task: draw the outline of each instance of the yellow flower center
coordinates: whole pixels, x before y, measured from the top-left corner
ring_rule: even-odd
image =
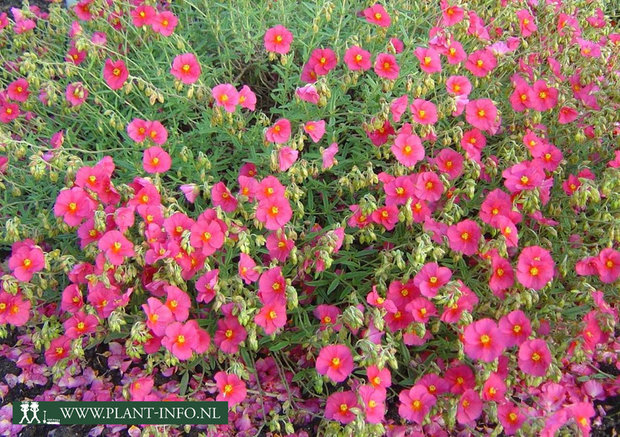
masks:
[[[225,331],[225,337],[229,339],[233,336],[233,331],[229,329]]]
[[[531,359],[536,362],[538,362],[541,358],[541,356],[537,353],[536,352],[532,354]]]
[[[186,343],[185,342],[185,337],[183,335],[179,335],[177,338],[177,343],[182,344]]]
[[[27,268],[28,267],[32,264],[32,262],[29,258],[25,258],[27,259],[24,259],[22,265],[23,263],[23,266]]]
[[[70,204],[69,202],[68,209],[72,212],[76,211],[77,207],[77,204],[75,202],[71,202]]]
[[[537,267],[531,267],[530,270],[530,274],[533,276],[537,276],[539,273],[539,271]]]
[[[81,331],[85,329],[85,324],[83,322],[79,322],[77,325],[77,329]]]
[[[485,111],[481,109],[481,111],[480,109],[477,113],[479,117],[484,117],[486,113],[485,112]]]
[[[484,345],[485,345],[489,344],[491,340],[489,336],[485,334],[483,334],[480,338],[480,342]]]
[[[118,253],[122,247],[122,244],[119,242],[115,242],[113,245],[112,249],[114,253]]]
[[[182,70],[187,73],[190,69],[190,65],[189,64],[185,64],[184,66],[183,64]]]

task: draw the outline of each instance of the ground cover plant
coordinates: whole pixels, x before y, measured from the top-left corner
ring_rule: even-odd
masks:
[[[606,402],[619,394],[618,308],[620,267],[620,144],[617,10],[602,0],[375,2],[344,0],[307,2],[195,1],[162,2],[83,0],[68,11],[52,2],[47,11],[25,5],[0,14],[0,275],[0,329],[2,360],[0,431],[4,436],[35,431],[11,423],[11,402],[31,394],[35,400],[227,400],[230,407],[228,426],[97,426],[79,431],[91,435],[375,435],[587,435],[606,418]]]

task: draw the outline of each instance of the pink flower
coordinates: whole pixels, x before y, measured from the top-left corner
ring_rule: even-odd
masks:
[[[358,388],[358,392],[363,404],[367,423],[381,423],[385,416],[385,402],[386,394],[385,390],[377,390],[374,386],[364,385]]]
[[[368,380],[372,387],[376,389],[381,389],[385,390],[391,386],[391,374],[388,368],[379,369],[376,365],[370,365],[366,370]]]
[[[318,143],[325,133],[325,120],[320,120],[318,121],[310,121],[306,122],[303,128],[305,132],[309,135],[314,143]]]
[[[184,195],[188,202],[192,203],[193,204],[197,198],[200,193],[200,188],[195,184],[184,184],[179,187],[181,191]]]
[[[63,335],[52,340],[49,347],[45,352],[45,361],[48,366],[52,366],[63,359],[69,357],[69,352],[71,348],[71,339],[68,337]]]
[[[292,217],[292,210],[288,200],[283,196],[276,197],[272,197],[264,201],[260,201],[256,213],[256,218],[265,225],[268,230],[278,230],[288,223]]]
[[[298,157],[299,152],[289,147],[282,147],[278,152],[278,156],[279,170],[283,172],[286,171],[294,164]]]
[[[238,272],[243,281],[247,284],[254,282],[259,278],[259,273],[256,268],[256,264],[252,258],[248,255],[244,253],[241,253],[238,268]]]
[[[449,227],[447,234],[450,248],[453,250],[470,256],[475,254],[478,249],[481,232],[479,226],[475,221],[467,219]]]
[[[417,135],[413,134],[399,133],[401,134],[397,135],[391,148],[392,153],[394,154],[399,163],[407,167],[413,167],[415,164],[423,159],[425,155],[425,151],[420,139]]]
[[[165,127],[158,121],[151,121],[146,123],[145,129],[146,133],[152,142],[158,145],[162,145],[166,142],[168,137],[168,133]]]
[[[345,53],[344,57],[344,61],[348,68],[353,71],[365,71],[371,68],[372,65],[371,60],[371,54],[367,51],[358,46],[351,46]]]
[[[64,222],[70,226],[77,226],[81,224],[84,219],[90,217],[94,209],[95,209],[92,201],[83,189],[78,187],[73,187],[73,188],[63,190],[59,193],[54,206],[54,215],[58,217],[63,217]]]
[[[601,282],[608,284],[614,283],[620,276],[620,252],[611,248],[606,248],[600,252],[596,260],[596,268]]]
[[[232,113],[236,111],[236,106],[239,102],[239,94],[234,86],[230,84],[222,84],[215,86],[212,90],[212,95],[215,100],[215,104],[224,108],[227,112]]]
[[[555,264],[549,252],[538,246],[531,246],[523,249],[518,259],[516,276],[519,281],[524,287],[531,288],[535,290],[540,290],[552,280],[554,273]]]
[[[399,74],[400,68],[394,56],[390,54],[386,53],[379,53],[376,58],[374,68],[375,73],[380,77],[391,80],[397,79]]]
[[[485,318],[472,323],[465,328],[464,335],[464,348],[465,352],[470,358],[487,362],[492,362],[502,354],[505,346],[502,335],[495,322],[491,319]]]
[[[422,71],[428,74],[437,73],[441,72],[442,70],[440,58],[438,52],[431,48],[426,48],[418,47],[414,52],[420,63],[420,67]]]
[[[337,324],[335,323],[341,312],[336,306],[330,305],[322,304],[317,306],[313,312],[314,316],[320,321],[320,331],[327,329],[327,327],[331,327],[334,331],[338,332],[342,328],[342,324]]]
[[[146,316],[146,325],[155,335],[160,337],[164,335],[168,325],[175,320],[173,315],[168,306],[167,306],[159,300],[153,297],[149,297],[146,303],[141,306]]]
[[[329,345],[322,348],[316,360],[316,369],[319,374],[328,376],[333,381],[337,383],[342,382],[350,375],[354,367],[353,357],[348,346],[336,344],[337,345]]]
[[[151,26],[156,17],[157,12],[152,6],[146,5],[141,5],[131,11],[132,21],[134,26],[138,27],[147,26]]]
[[[227,229],[222,227],[218,220],[209,219],[206,217],[201,217],[191,226],[190,244],[197,249],[201,249],[202,254],[206,256],[210,256],[223,246],[226,237],[225,233]]]
[[[511,347],[516,345],[520,345],[528,339],[532,332],[530,321],[522,310],[514,310],[500,319],[499,324],[499,329],[502,334],[506,347]]]
[[[173,76],[185,84],[193,84],[199,79],[201,72],[201,67],[195,55],[191,53],[185,53],[175,57],[172,64],[170,72]]]
[[[464,159],[461,154],[449,148],[445,148],[440,151],[434,159],[434,162],[437,166],[439,170],[447,174],[449,179],[452,180],[458,178],[463,172],[463,165]]]
[[[146,138],[147,134],[147,130],[150,122],[140,119],[133,119],[127,126],[127,132],[129,137],[134,141],[139,143],[143,142]]]
[[[176,321],[183,322],[188,319],[191,302],[189,296],[183,291],[176,286],[166,285],[164,289],[166,293],[166,300],[165,304],[168,308]]]
[[[267,237],[266,242],[266,246],[269,252],[270,257],[277,260],[281,262],[285,262],[290,252],[295,245],[294,241],[286,238],[285,232],[271,232]]]
[[[511,95],[510,94],[509,100],[514,111],[521,112],[528,108],[532,108],[532,99],[533,93],[532,88],[522,79],[515,84],[515,88]]]
[[[0,324],[8,324],[16,326],[23,326],[29,320],[30,316],[31,303],[30,300],[23,299],[21,293],[13,295],[0,290]]]
[[[507,217],[503,216],[499,216],[495,221],[495,226],[499,229],[501,234],[504,236],[507,247],[518,247],[518,231],[514,223]]]
[[[449,391],[454,394],[462,394],[469,389],[473,389],[476,383],[474,374],[470,367],[462,363],[458,363],[446,370],[444,378],[449,385]]]
[[[531,98],[531,106],[534,110],[542,112],[552,109],[557,104],[558,98],[558,89],[548,86],[544,80],[540,79],[535,82],[532,87]]]
[[[216,398],[216,401],[227,401],[230,408],[231,407],[245,400],[247,393],[246,385],[238,376],[220,371],[215,374],[214,377],[219,393]]]
[[[363,14],[368,22],[385,28],[389,27],[391,23],[391,19],[389,15],[382,5],[377,3],[372,6],[364,10],[363,9]]]
[[[415,99],[412,104],[410,108],[413,116],[413,120],[418,123],[425,125],[432,125],[436,123],[438,119],[438,115],[436,106],[432,102],[421,99]]]
[[[385,201],[386,205],[401,205],[406,204],[409,199],[413,197],[413,184],[410,177],[406,176],[400,176],[388,182],[384,185],[384,190],[386,194],[386,197]]]
[[[20,109],[18,104],[6,102],[4,103],[0,103],[0,122],[4,123],[8,123],[13,120],[17,118],[20,114]]]
[[[528,37],[538,29],[535,23],[532,15],[525,8],[516,12],[517,17],[519,21],[521,35],[524,37]]]
[[[178,23],[178,19],[172,12],[168,11],[164,11],[157,14],[155,18],[151,22],[153,31],[167,37],[171,35],[174,31]]]
[[[486,139],[484,135],[476,128],[474,128],[465,132],[461,140],[461,145],[466,152],[468,157],[476,162],[480,163],[481,153],[486,145]]]
[[[263,328],[266,334],[270,335],[276,332],[280,328],[285,326],[287,319],[285,306],[277,302],[273,302],[263,306],[255,317],[254,320],[257,325]]]
[[[421,425],[428,414],[436,402],[436,397],[430,394],[425,386],[421,385],[416,385],[410,389],[402,390],[399,395],[399,415],[403,418]]]
[[[499,404],[497,408],[497,413],[500,424],[503,426],[506,435],[514,435],[519,430],[526,419],[526,417],[517,406],[510,402]]]
[[[492,290],[493,294],[501,298],[505,297],[503,291],[511,288],[514,284],[514,273],[510,262],[504,258],[496,255],[492,257],[492,274],[489,280],[489,288]]]
[[[442,23],[446,26],[452,26],[462,21],[464,17],[464,12],[462,8],[458,6],[454,5],[449,5],[446,0],[441,0],[442,18]]]
[[[115,265],[122,265],[125,257],[131,257],[135,256],[135,252],[133,248],[133,243],[126,238],[117,230],[112,230],[105,233],[98,242],[98,246],[99,250],[103,251],[110,264]]]
[[[454,65],[459,64],[467,58],[467,54],[463,48],[462,44],[455,40],[445,49],[443,53],[446,57],[449,64]]]
[[[171,166],[171,158],[169,154],[164,150],[161,147],[155,146],[149,148],[144,151],[143,162],[143,167],[146,172],[150,174],[163,173],[169,170]]]
[[[311,67],[314,72],[317,76],[322,76],[328,74],[331,70],[335,68],[338,60],[336,55],[332,49],[328,48],[324,49],[318,48],[312,52],[308,63]]]
[[[334,165],[336,161],[335,161],[334,157],[338,151],[338,144],[334,142],[326,149],[322,150],[322,168],[325,170],[330,168]]]
[[[465,68],[477,77],[486,77],[497,65],[497,61],[492,51],[488,49],[481,49],[470,54],[465,64]]]
[[[253,111],[255,110],[257,99],[255,93],[251,90],[249,86],[244,85],[239,92],[239,105],[243,108]]]
[[[505,383],[501,375],[493,371],[485,382],[482,391],[482,397],[484,401],[493,401],[499,403],[505,402],[505,396],[507,388]]]
[[[372,219],[376,224],[380,224],[384,226],[386,230],[390,231],[394,229],[399,220],[398,215],[399,211],[397,206],[393,205],[386,205],[375,210],[372,214]]]
[[[295,95],[302,100],[314,104],[318,104],[320,97],[318,93],[316,88],[312,84],[308,84],[303,87],[297,88],[295,92]]]
[[[404,95],[400,97],[393,100],[390,105],[390,110],[394,121],[399,123],[402,116],[406,111],[408,106],[408,95]]]
[[[237,209],[238,201],[232,194],[223,182],[218,182],[212,187],[211,192],[211,198],[214,206],[217,207],[219,206],[223,211],[229,213],[233,212]]]
[[[589,402],[579,402],[569,405],[567,408],[581,432],[585,436],[590,435],[591,427],[591,421],[590,419],[596,415],[593,405]]]
[[[452,273],[450,269],[446,267],[440,267],[436,262],[431,262],[424,265],[420,271],[414,276],[414,285],[419,288],[421,294],[429,298],[431,298],[437,295],[438,291],[441,287],[449,282],[452,276]]]
[[[81,82],[76,82],[68,85],[65,92],[66,99],[73,107],[78,106],[85,102],[88,96],[88,91],[85,87]]]
[[[551,354],[545,341],[541,339],[535,339],[533,340],[527,340],[520,345],[518,355],[518,364],[520,369],[525,373],[534,376],[544,377],[551,362]]]
[[[131,401],[145,401],[151,392],[154,385],[154,377],[143,377],[137,379],[130,385],[129,392],[131,397]]]
[[[558,116],[558,124],[567,124],[572,122],[577,119],[579,113],[576,109],[567,106],[563,106],[559,111]]]
[[[215,298],[218,279],[219,269],[213,269],[215,270],[208,271],[197,280],[196,285],[197,295],[196,300],[199,302],[203,302],[206,304]]]
[[[347,424],[353,421],[357,416],[350,410],[358,407],[356,394],[349,390],[347,391],[333,393],[327,398],[325,410],[325,418],[332,420],[335,420],[343,424]]]
[[[103,75],[105,81],[110,88],[114,90],[118,90],[122,88],[128,77],[129,73],[127,68],[123,60],[112,61],[109,57],[104,64]]]
[[[444,187],[438,175],[434,172],[423,172],[418,174],[414,187],[416,197],[422,200],[433,202],[440,199],[444,191]]]
[[[478,129],[485,131],[493,132],[496,125],[497,109],[490,99],[478,99],[476,100],[470,100],[466,107],[466,119],[469,124]]]
[[[214,337],[214,342],[221,351],[225,353],[233,354],[238,352],[240,343],[244,341],[247,337],[247,332],[243,326],[238,321],[237,317],[226,317],[226,318],[218,320],[217,327]]]
[[[463,393],[459,401],[457,411],[457,422],[464,425],[474,425],[476,420],[481,416],[483,404],[477,392],[470,388]]]
[[[79,311],[63,323],[66,332],[66,336],[72,339],[80,338],[83,335],[95,332],[99,322],[96,316]]]
[[[7,94],[9,99],[20,102],[26,102],[29,96],[30,92],[28,91],[29,85],[26,79],[20,78],[8,84],[7,90]]]
[[[468,96],[472,90],[472,86],[469,80],[466,76],[450,76],[446,82],[446,89],[449,94],[456,96]]]
[[[279,197],[284,197],[285,192],[285,188],[276,177],[270,175],[266,177],[259,183],[258,188],[255,193],[256,197],[260,202],[271,199]]]
[[[269,127],[265,133],[265,137],[268,142],[280,144],[286,143],[290,139],[291,131],[291,125],[288,119],[282,118],[276,121],[273,126]]]
[[[175,320],[167,326],[165,330],[165,334],[161,341],[163,346],[167,349],[177,358],[182,361],[187,360],[191,358],[194,350],[198,344],[198,339],[195,326],[189,323],[184,324]]]
[[[259,284],[258,296],[263,304],[268,304],[275,302],[282,305],[286,305],[286,281],[282,274],[282,269],[279,267],[273,267],[264,272],[260,277]]]
[[[275,53],[284,54],[288,53],[293,39],[293,34],[285,27],[281,25],[278,25],[267,30],[264,36],[264,44],[266,51]]]
[[[64,289],[62,293],[61,302],[61,310],[70,313],[74,313],[80,310],[84,306],[83,297],[79,288],[76,284],[71,284]]]

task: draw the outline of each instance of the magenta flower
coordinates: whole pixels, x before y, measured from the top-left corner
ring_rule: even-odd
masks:
[[[363,14],[367,21],[368,22],[386,28],[390,26],[391,22],[391,18],[383,6],[379,3],[375,3],[374,5],[370,7],[363,10]]]
[[[289,222],[292,217],[292,210],[289,201],[283,196],[269,198],[268,200],[260,201],[256,213],[256,218],[265,225],[265,228],[269,230],[276,230],[280,229]]]
[[[150,174],[163,173],[169,170],[171,166],[172,161],[170,156],[165,150],[158,146],[154,146],[149,148],[144,151],[143,160],[143,167],[146,172]]]
[[[334,158],[339,149],[338,144],[334,142],[327,148],[322,151],[322,169],[326,170],[332,167],[337,162]]]
[[[320,120],[318,121],[309,121],[305,123],[303,128],[305,133],[309,135],[314,143],[318,143],[325,133],[325,120]]]
[[[23,326],[30,318],[30,314],[31,304],[30,300],[24,299],[20,293],[13,295],[0,290],[0,324],[8,324],[16,326]]]
[[[193,247],[197,249],[202,249],[202,253],[206,256],[210,256],[223,246],[225,239],[225,231],[217,220],[210,220],[204,217],[201,217],[192,225],[191,229],[190,242]]]
[[[344,57],[344,61],[348,68],[353,71],[365,71],[371,68],[372,65],[371,60],[371,53],[365,50],[358,46],[351,46],[345,53]]]
[[[419,288],[422,295],[431,298],[437,295],[439,289],[450,281],[452,274],[451,270],[446,267],[441,267],[436,263],[432,262],[424,265],[414,277],[414,285]]]
[[[449,179],[453,180],[459,177],[463,172],[463,165],[464,159],[461,154],[449,148],[444,148],[436,155],[433,161],[439,170],[447,174]]]
[[[273,126],[270,127],[266,130],[265,137],[268,142],[280,144],[286,143],[290,139],[291,131],[291,125],[288,119],[282,118],[276,121]]]
[[[514,272],[510,263],[508,260],[497,255],[494,255],[491,260],[492,264],[491,266],[492,270],[492,274],[489,280],[489,288],[492,290],[493,294],[501,298],[504,298],[504,291],[510,288],[514,285]]]
[[[408,98],[407,94],[397,98],[392,101],[390,105],[390,111],[395,122],[400,122],[402,116],[406,111],[408,107]]]
[[[486,318],[472,323],[465,328],[464,335],[464,348],[465,352],[470,358],[487,362],[492,362],[501,355],[505,347],[503,336],[496,324],[493,320]]]
[[[241,107],[249,110],[254,112],[256,105],[257,99],[255,94],[248,85],[244,85],[239,92],[239,100],[238,102]]]
[[[333,381],[337,383],[342,382],[348,378],[354,367],[353,357],[348,346],[336,344],[337,345],[329,345],[322,348],[316,360],[316,369],[319,374],[325,375]]]
[[[42,250],[33,244],[16,244],[13,245],[11,257],[9,259],[8,266],[12,273],[18,281],[25,282],[29,282],[35,273],[42,271],[45,267],[45,256]]]
[[[449,227],[447,233],[450,248],[454,251],[462,253],[469,256],[473,255],[477,252],[481,235],[480,227],[475,221],[467,219]]]
[[[29,89],[29,84],[26,79],[20,78],[10,83],[7,87],[7,94],[10,99],[19,102],[26,102],[30,94]]]
[[[165,304],[168,308],[176,321],[183,322],[189,317],[189,310],[191,307],[191,302],[188,294],[175,286],[169,285],[165,285],[164,289],[166,293],[166,302]]]
[[[285,192],[285,188],[276,177],[270,175],[263,179],[259,184],[255,194],[257,199],[261,202],[270,199],[280,197],[284,197]]]
[[[161,341],[163,346],[167,349],[177,358],[182,361],[190,359],[194,350],[198,344],[198,338],[195,326],[189,323],[183,323],[176,321],[169,324],[168,325],[165,330],[165,334]]]
[[[227,401],[230,408],[231,407],[246,400],[247,392],[246,385],[238,376],[220,371],[215,374],[214,377],[219,393],[216,398],[216,401]]]
[[[385,229],[389,231],[393,230],[395,226],[399,220],[398,215],[399,213],[397,205],[386,205],[388,206],[381,207],[372,212],[372,216],[371,216],[374,223],[382,225]]]
[[[472,86],[470,80],[465,76],[450,76],[446,82],[446,89],[448,93],[454,96],[468,96],[472,90]]]
[[[269,256],[281,262],[285,262],[290,252],[295,245],[294,241],[290,239],[287,239],[286,235],[282,232],[271,232],[267,237],[266,242],[266,246],[269,252]]]
[[[437,109],[434,103],[421,99],[415,99],[412,103],[410,107],[413,116],[413,120],[418,123],[424,125],[432,125],[436,123],[438,119]]]
[[[237,209],[238,201],[232,194],[223,182],[218,182],[212,187],[211,192],[211,199],[215,207],[219,207],[225,212],[229,213],[233,212]]]
[[[215,269],[205,273],[197,280],[196,285],[197,294],[196,301],[201,302],[208,303],[215,298],[216,292],[216,288],[218,280],[219,270]]]
[[[140,5],[131,11],[132,21],[133,25],[137,27],[148,26],[152,25],[153,22],[156,17],[157,13],[154,7],[147,5]]]
[[[63,335],[52,340],[49,347],[45,352],[45,361],[48,366],[52,366],[61,360],[68,357],[71,346],[71,339],[68,337]]]
[[[391,386],[391,373],[387,367],[380,369],[374,365],[370,365],[366,370],[368,380],[371,385],[376,389],[382,389],[384,390]]]
[[[264,36],[264,46],[266,51],[281,54],[285,54],[289,52],[291,44],[293,40],[293,35],[287,28],[282,25],[278,25],[267,30]]]
[[[420,199],[432,202],[439,200],[443,193],[444,187],[438,175],[435,172],[429,171],[419,173],[414,186],[415,195]]]
[[[467,59],[465,66],[466,69],[475,76],[480,77],[486,77],[497,65],[497,61],[492,51],[486,48],[471,53]]]
[[[317,48],[311,53],[310,58],[307,64],[315,74],[317,76],[322,76],[327,74],[336,67],[338,59],[335,53],[332,49],[328,48],[325,49],[321,48]]]
[[[386,53],[379,53],[376,58],[374,68],[375,73],[380,77],[391,80],[397,79],[399,74],[400,68],[394,56],[390,54]]]
[[[499,324],[499,328],[505,343],[506,347],[511,347],[516,345],[520,345],[528,339],[532,332],[532,329],[530,321],[524,312],[520,310],[514,310],[500,319]]]
[[[151,23],[153,31],[167,37],[171,35],[174,31],[178,23],[178,19],[172,12],[168,11],[162,11],[157,14]]]
[[[595,263],[599,278],[604,283],[611,284],[617,280],[620,276],[620,252],[611,248],[606,248],[601,251],[598,256]]]
[[[133,243],[123,236],[121,232],[117,230],[112,230],[105,233],[100,239],[98,243],[98,248],[105,253],[105,256],[112,265],[122,265],[125,257],[132,257],[136,255],[133,247]]]
[[[147,400],[147,397],[151,392],[154,385],[154,377],[143,377],[137,379],[130,385],[129,390],[131,401],[143,401]]]
[[[325,418],[338,421],[343,424],[346,424],[352,422],[356,416],[350,409],[359,407],[358,406],[356,394],[349,390],[347,391],[332,393],[327,399],[325,410]]]
[[[534,376],[544,377],[551,363],[551,355],[546,342],[541,339],[535,339],[533,340],[527,340],[520,345],[518,355],[518,364],[520,369],[525,373]]]
[[[518,11],[517,10],[516,15],[519,21],[521,35],[526,38],[536,31],[537,29],[534,18],[527,9],[522,9]]]
[[[191,53],[186,53],[176,56],[174,59],[170,71],[173,76],[185,84],[192,84],[199,80],[201,72],[201,67],[195,55]]]
[[[481,416],[483,404],[477,392],[472,389],[467,389],[462,395],[459,401],[457,409],[457,422],[464,425],[474,425],[476,420]]]
[[[428,414],[436,402],[436,397],[430,394],[425,386],[421,385],[416,385],[410,389],[402,390],[399,395],[399,415],[403,418],[421,425]]]
[[[467,122],[474,127],[484,131],[492,132],[495,130],[497,114],[497,109],[494,104],[490,99],[479,99],[475,100],[470,100],[465,109]]]
[[[548,284],[553,278],[555,264],[549,252],[538,246],[531,246],[523,249],[520,254],[518,260],[516,276],[519,281],[524,287],[539,290]]]
[[[221,351],[225,353],[233,354],[238,352],[240,343],[244,341],[247,337],[247,332],[243,326],[238,321],[237,317],[226,317],[226,318],[218,320],[217,327],[214,337],[214,342]]]
[[[425,151],[420,139],[417,135],[413,134],[400,133],[400,134],[396,136],[394,143],[391,147],[391,150],[398,161],[398,162],[407,167],[413,167],[415,164],[423,159],[425,155]]]
[[[254,282],[258,279],[260,274],[256,268],[256,264],[252,258],[248,255],[244,253],[241,253],[238,268],[238,272],[243,281],[247,284]]]
[[[317,306],[313,312],[314,316],[320,321],[320,330],[324,330],[330,327],[337,332],[342,328],[342,324],[337,324],[336,322],[341,313],[340,309],[333,305],[322,304]]]
[[[383,389],[376,389],[375,387],[368,385],[363,385],[358,388],[358,392],[362,402],[366,416],[366,421],[369,423],[380,423],[385,417],[385,405],[386,391]]]
[[[215,101],[216,106],[219,106],[224,108],[226,112],[231,113],[235,112],[236,106],[239,102],[239,94],[234,86],[230,84],[221,84],[216,86],[212,90],[212,95]]]
[[[503,427],[507,436],[513,435],[519,430],[526,419],[526,417],[517,406],[510,402],[506,402],[498,405],[497,410],[498,418],[500,423]]]
[[[146,303],[141,306],[144,311],[146,316],[146,326],[157,336],[164,336],[167,326],[175,319],[169,307],[164,304],[159,300],[153,297],[149,297]]]
[[[103,75],[105,81],[108,86],[113,90],[118,90],[122,88],[128,77],[129,73],[127,68],[123,60],[112,61],[109,57],[104,64]]]
[[[442,71],[441,63],[440,58],[438,52],[431,48],[426,48],[418,47],[414,50],[414,54],[420,62],[420,69],[427,74],[438,73]]]
[[[76,82],[68,85],[65,92],[66,99],[73,107],[78,106],[85,102],[88,96],[88,91],[85,87],[81,82]]]
[[[96,316],[79,311],[63,323],[66,332],[66,336],[72,339],[80,338],[83,335],[95,332],[99,322]]]
[[[263,328],[266,334],[270,335],[276,332],[280,328],[286,325],[287,318],[286,311],[286,307],[280,303],[275,301],[264,305],[256,315],[254,320],[257,325]]]

